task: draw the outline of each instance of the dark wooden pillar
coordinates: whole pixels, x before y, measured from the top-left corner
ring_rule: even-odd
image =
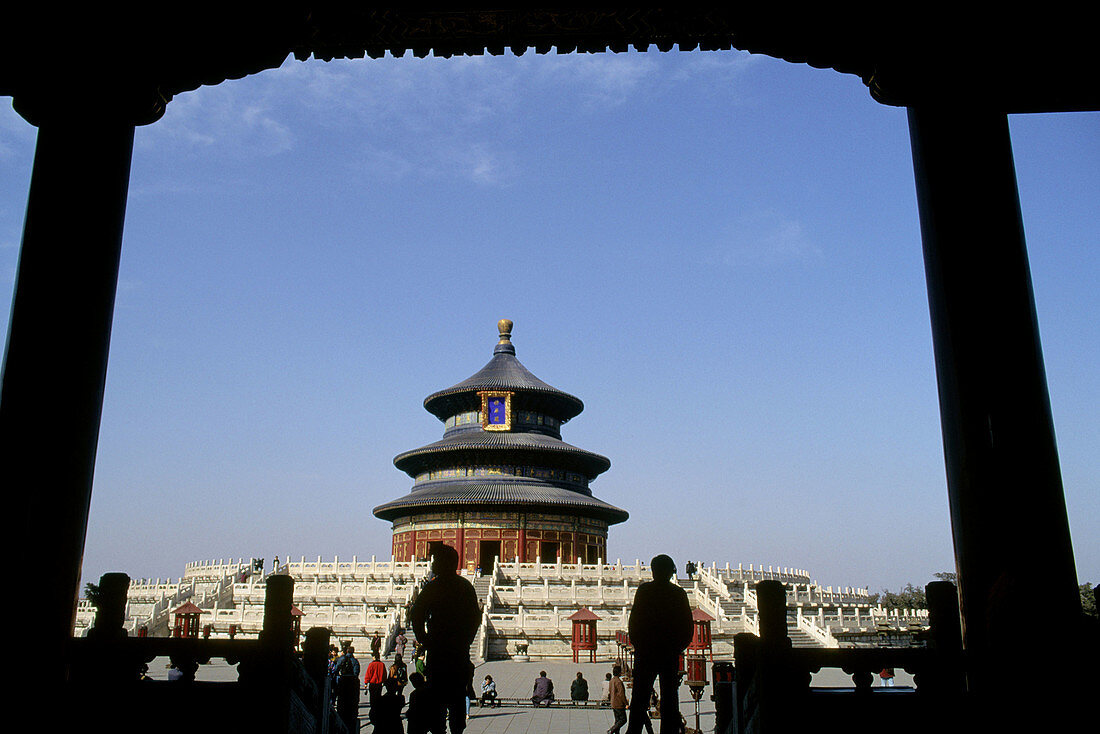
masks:
[[[970,689],[976,691],[1005,685],[1001,658],[1012,653],[1015,668],[1049,662],[1056,649],[1070,642],[1080,616],[1078,589],[1024,237],[1007,119],[1004,114],[966,108],[928,105],[908,109],[931,318],[955,556],[957,565],[964,643],[971,661]],[[1045,645],[1019,646],[1021,614],[1030,609],[1042,617]],[[1048,679],[1063,679],[1053,668],[1045,674]]]
[[[105,380],[134,132],[134,123],[95,117],[99,111],[89,105],[84,114],[54,115],[38,123],[39,129],[5,356],[0,401],[0,449],[9,521],[21,568],[32,568],[49,582],[40,585],[36,631],[39,654],[61,660],[61,648],[73,632]]]

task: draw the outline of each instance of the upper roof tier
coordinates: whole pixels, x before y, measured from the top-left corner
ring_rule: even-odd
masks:
[[[531,373],[515,356],[515,348],[510,339],[513,322],[502,318],[498,323],[500,338],[491,360],[479,371],[465,380],[451,387],[429,395],[424,402],[424,408],[442,420],[465,410],[476,409],[480,404],[479,391],[494,390],[514,391],[521,398],[526,408],[547,413],[564,422],[574,417],[583,411],[584,406],[581,400],[544,382]]]

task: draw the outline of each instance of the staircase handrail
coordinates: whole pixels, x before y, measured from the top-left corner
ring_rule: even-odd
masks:
[[[731,596],[728,585],[711,569],[704,566],[698,570],[698,576],[708,588],[712,589],[720,598],[728,600]]]
[[[796,628],[806,633],[818,642],[829,648],[840,648],[839,641],[835,638],[827,627],[823,628],[818,625],[815,617],[807,615],[803,615],[800,608],[797,614],[797,624]]]

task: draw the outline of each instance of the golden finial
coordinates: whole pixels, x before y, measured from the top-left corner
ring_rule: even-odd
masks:
[[[498,321],[498,329],[500,336],[500,340],[497,344],[509,344],[511,333],[513,326],[513,322],[508,319],[502,319]]]

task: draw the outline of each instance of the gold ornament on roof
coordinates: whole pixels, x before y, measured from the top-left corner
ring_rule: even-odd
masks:
[[[513,322],[508,319],[500,319],[498,322],[498,329],[500,336],[499,344],[506,344],[510,343],[510,337],[513,326]]]

